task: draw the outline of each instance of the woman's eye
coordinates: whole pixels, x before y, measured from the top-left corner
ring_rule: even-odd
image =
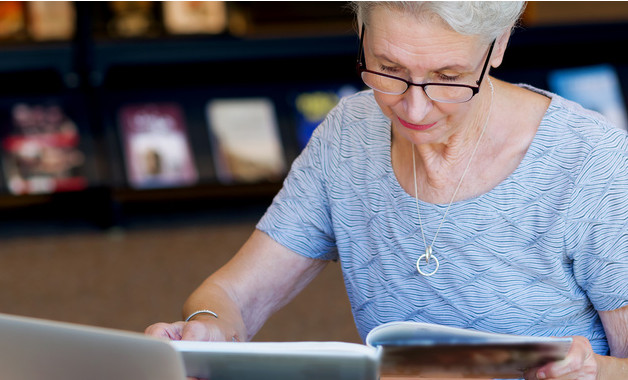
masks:
[[[391,74],[394,74],[399,72],[399,69],[396,67],[387,66],[383,65],[380,65],[380,70],[383,72]]]
[[[452,75],[438,74],[437,76],[439,80],[447,82],[454,82],[459,80],[460,79],[460,75]]]

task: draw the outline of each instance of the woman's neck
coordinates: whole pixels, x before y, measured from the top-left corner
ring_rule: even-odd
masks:
[[[454,200],[459,201],[481,195],[491,190],[514,172],[523,159],[549,106],[550,99],[544,96],[523,88],[492,79],[495,86],[494,99],[489,123],[471,163],[467,174]],[[480,133],[477,120],[485,121],[480,117],[476,117],[475,132],[467,135],[453,134],[448,140],[438,144],[417,144],[415,153],[418,196],[423,201],[440,204],[448,203],[469,160],[473,147]],[[407,138],[393,132],[391,139],[391,157],[393,169],[399,183],[409,195],[414,196],[414,175],[412,169],[412,144]]]
[[[468,120],[464,121],[460,128],[453,129],[452,133],[438,141],[426,143],[416,143],[397,133],[393,129],[392,140],[392,154],[393,166],[398,179],[403,188],[407,191],[411,189],[414,193],[414,178],[413,167],[416,171],[417,189],[420,198],[435,203],[442,203],[449,202],[459,184],[461,178],[467,170],[471,170],[477,154],[476,149],[480,150],[482,143],[481,139],[489,125],[492,97],[489,92],[488,97],[481,98]],[[460,196],[455,196],[460,199],[466,198],[463,183],[460,190]],[[470,184],[475,181],[463,180]]]

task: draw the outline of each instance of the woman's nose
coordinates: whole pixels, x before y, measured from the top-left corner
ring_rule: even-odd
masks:
[[[407,117],[410,119],[409,122],[418,123],[423,120],[433,107],[433,102],[426,94],[422,87],[418,86],[410,86],[404,95],[404,99],[403,100]]]

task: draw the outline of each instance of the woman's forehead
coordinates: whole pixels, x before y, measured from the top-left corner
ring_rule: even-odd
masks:
[[[397,18],[386,16],[372,18],[366,30],[366,44],[371,53],[377,57],[401,64],[405,61],[427,60],[440,62],[445,66],[460,66],[467,67],[470,60],[475,60],[475,56],[485,48],[479,37],[459,34],[441,23],[425,20],[418,22],[415,18],[402,16]]]
[[[466,45],[473,44],[480,44],[480,40],[479,36],[464,35],[457,32],[438,16],[430,12],[423,12],[419,14],[409,13],[394,9],[389,9],[381,6],[375,8],[370,16],[367,26],[369,32],[373,31],[381,33],[383,37],[390,39],[399,39],[403,38],[409,41],[413,39],[418,40],[436,41],[433,43],[442,43],[446,41],[454,42],[458,41]]]

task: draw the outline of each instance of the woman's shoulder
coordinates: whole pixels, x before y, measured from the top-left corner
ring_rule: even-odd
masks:
[[[381,119],[383,115],[376,101],[372,90],[364,90],[348,96],[343,97],[333,111],[331,111],[342,115],[343,122],[361,122],[370,121],[374,119]]]
[[[605,116],[598,112],[585,108],[580,104],[555,94],[536,89],[534,91],[541,91],[552,99],[537,132],[532,148],[539,152],[552,152],[562,169],[569,168],[579,173],[585,169],[592,172],[607,171],[609,167],[620,167],[628,164],[628,158],[624,152],[628,150],[628,135],[626,131],[616,126]]]
[[[527,85],[519,85],[523,88],[541,95],[543,95],[550,99],[550,104],[544,116],[544,122],[555,126],[592,132],[597,131],[607,131],[605,130],[617,131],[618,129],[606,116],[594,110],[587,108],[576,102],[563,97],[554,93]]]

